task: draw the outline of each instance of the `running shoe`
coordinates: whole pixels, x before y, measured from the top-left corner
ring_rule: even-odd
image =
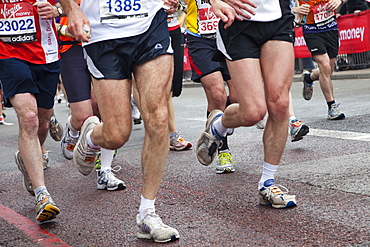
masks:
[[[216,137],[215,134],[216,134],[212,128],[212,123],[217,119],[223,115],[222,111],[218,110],[213,110],[209,115],[208,119],[207,119],[205,131],[202,133],[197,141],[196,150],[196,154],[199,162],[204,165],[206,166],[210,165],[213,161],[217,153],[219,148],[222,144],[222,140]]]
[[[269,179],[264,182],[264,186],[259,190],[259,204],[262,205],[267,206],[265,205],[270,205],[274,208],[279,209],[291,207],[296,206],[296,199],[295,195],[287,195],[288,191],[285,187],[280,185],[276,185],[274,180],[273,179]],[[283,188],[285,192],[282,191],[279,187],[279,186]]]
[[[60,213],[60,210],[56,205],[52,199],[49,193],[45,192],[40,192],[37,197],[36,200],[36,214],[37,212],[36,220],[40,222],[42,222],[53,219]]]
[[[113,172],[117,172],[122,168],[119,166],[117,166],[112,169],[111,169],[104,171],[97,171],[97,187],[100,191],[105,189],[109,191],[122,190],[126,188],[126,187],[125,183],[121,180],[117,178]]]
[[[5,118],[2,116],[0,116],[0,125],[4,125],[5,123]]]
[[[23,176],[23,180],[24,182],[23,184],[25,189],[33,196],[35,196],[33,188],[30,177],[29,176],[26,170],[25,166],[21,157],[20,154],[19,149],[15,154],[15,161],[19,170],[20,170]]]
[[[230,154],[232,153],[224,152],[220,152],[216,159],[216,173],[218,174],[227,173],[231,173],[235,172],[234,161],[233,156]]]
[[[140,219],[140,215],[138,214],[136,219],[137,223],[137,237],[143,239],[152,239],[156,242],[163,243],[177,240],[180,238],[179,233],[176,229],[164,224],[159,216],[155,213],[153,209],[147,209],[145,216],[143,220]]]
[[[142,120],[141,114],[136,104],[132,95],[131,96],[132,115],[132,118],[135,125],[140,124],[141,124]]]
[[[63,156],[67,159],[71,160],[73,157],[73,151],[75,147],[78,140],[78,137],[72,137],[70,134],[69,128],[66,125],[66,130],[63,138],[60,145],[61,145],[61,149]]]
[[[336,103],[332,104],[330,110],[328,110],[328,114],[327,119],[330,120],[340,120],[345,118],[345,117],[344,113],[339,110],[339,105],[341,104],[334,104]]]
[[[266,121],[267,120],[263,119],[261,120],[255,124],[255,127],[258,129],[264,129],[265,127]]]
[[[290,125],[289,125],[291,140],[293,142],[303,139],[303,136],[307,135],[308,132],[309,134],[309,127],[301,121],[295,119],[291,121],[290,120]]]
[[[307,100],[311,100],[313,92],[313,81],[312,83],[308,83],[307,80],[310,76],[311,73],[307,71],[302,75],[301,79],[303,83],[303,92],[302,94],[304,99]]]
[[[42,154],[42,158],[43,168],[44,170],[50,167],[48,153],[44,154]]]
[[[170,139],[170,150],[174,151],[178,151],[187,150],[191,148],[192,148],[192,144],[190,142],[186,141],[181,137],[180,136],[178,132],[176,132],[176,134],[171,138]]]
[[[94,167],[95,163],[96,156],[100,148],[95,149],[89,147],[87,143],[86,138],[87,133],[95,127],[99,122],[99,118],[95,116],[89,116],[84,122],[81,128],[80,136],[77,142],[73,152],[73,161],[75,165],[80,173],[86,176],[90,174]]]
[[[50,121],[49,128],[49,133],[51,137],[52,137],[54,141],[60,141],[63,137],[63,128],[61,124],[59,123],[55,117],[56,116],[52,116]]]

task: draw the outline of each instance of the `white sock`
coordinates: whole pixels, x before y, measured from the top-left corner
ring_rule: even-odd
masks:
[[[220,136],[225,137],[228,131],[228,128],[224,127],[222,124],[222,116],[220,117],[213,122],[213,127],[217,132]]]
[[[274,165],[264,162],[263,163],[263,172],[261,178],[259,182],[259,189],[263,187],[265,181],[270,179],[274,179],[274,176],[278,168],[278,165]]]
[[[155,209],[155,205],[154,207],[155,202],[155,198],[154,200],[150,200],[145,198],[141,195],[141,203],[139,209],[139,213],[141,220],[145,217],[145,210],[150,209],[156,210]]]
[[[69,131],[69,135],[74,138],[79,137],[80,131],[74,129],[71,124],[70,121],[71,117],[70,115],[67,119],[67,124]]]
[[[49,194],[47,190],[45,185],[41,185],[43,186],[40,186],[34,189],[35,196],[37,199],[37,197],[41,192],[45,193],[46,191],[46,194]]]
[[[114,150],[107,149],[103,148],[101,148],[101,171],[103,171],[111,169],[111,166],[113,159],[114,154]]]
[[[86,135],[86,140],[89,147],[93,149],[97,149],[100,147],[98,146],[97,146],[92,142],[91,137],[92,136],[90,136],[93,130],[90,130]]]

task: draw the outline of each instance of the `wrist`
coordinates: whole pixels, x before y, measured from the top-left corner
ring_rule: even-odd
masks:
[[[62,9],[59,5],[53,5],[56,9],[58,15],[56,16],[59,17],[64,17],[65,16]]]

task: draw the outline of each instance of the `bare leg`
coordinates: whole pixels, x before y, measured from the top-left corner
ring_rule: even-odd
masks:
[[[142,194],[144,198],[152,200],[155,199],[161,182],[168,152],[169,142],[168,119],[168,103],[170,96],[172,74],[172,70],[166,69],[158,73],[158,69],[161,64],[166,64],[169,68],[173,68],[173,60],[172,56],[167,55],[163,55],[144,64],[137,66],[134,72],[139,96],[139,103],[145,126],[145,136],[142,155],[143,181],[142,188]]]

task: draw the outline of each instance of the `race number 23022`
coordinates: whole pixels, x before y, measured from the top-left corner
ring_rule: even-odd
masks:
[[[21,18],[16,18],[18,19],[8,20],[0,19],[0,32],[9,34],[26,33],[29,31],[33,31],[35,29],[34,22],[33,18],[29,18],[25,19]]]

